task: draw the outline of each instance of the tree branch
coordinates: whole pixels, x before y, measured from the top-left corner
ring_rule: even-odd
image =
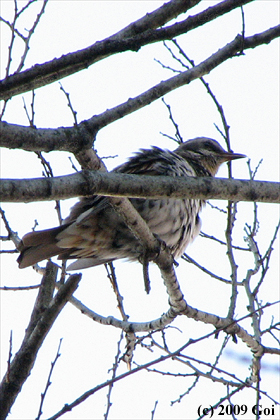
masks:
[[[25,202],[46,201],[93,195],[100,195],[120,197],[136,197],[159,198],[163,197],[176,198],[184,198],[219,199],[237,201],[254,201],[276,203],[280,203],[280,184],[276,182],[214,178],[192,177],[187,178],[179,177],[151,176],[114,173],[106,173],[99,171],[92,171],[86,170],[70,175],[48,178],[20,179],[7,179],[1,180],[0,186],[1,202]]]
[[[249,48],[254,48],[264,43],[268,43],[273,39],[280,36],[280,25],[261,33],[244,39],[240,34],[230,43],[225,46],[196,66],[160,83],[141,94],[123,103],[73,127],[60,128],[54,129],[38,129],[0,122],[0,146],[12,149],[22,149],[28,151],[43,151],[47,152],[56,150],[73,152],[76,153],[84,149],[90,148],[97,133],[100,129],[117,120],[155,101],[164,95],[209,73],[215,68],[228,59],[236,56],[239,52]]]
[[[82,70],[99,61],[113,54],[130,50],[137,51],[143,46],[152,43],[172,38],[204,24],[234,9],[252,1],[253,0],[226,0],[194,16],[190,16],[182,22],[174,24],[166,28],[156,29],[196,5],[201,0],[174,0],[165,4],[158,9],[135,22],[117,33],[102,41],[97,42],[88,48],[74,52],[40,65],[35,65],[30,69],[11,76],[7,78],[0,83],[0,99],[7,99],[24,92],[41,87]]]
[[[0,385],[0,405],[1,409],[0,420],[4,420],[9,412],[12,405],[21,389],[23,384],[29,375],[35,361],[38,352],[45,338],[58,315],[76,289],[81,278],[81,274],[73,274],[60,289],[50,303],[48,307],[38,319],[38,312],[34,319],[34,315],[29,326],[30,327],[32,323],[32,332],[28,327],[28,330],[21,346],[11,363],[8,377],[5,375]],[[34,325],[34,321],[36,321],[36,325]]]

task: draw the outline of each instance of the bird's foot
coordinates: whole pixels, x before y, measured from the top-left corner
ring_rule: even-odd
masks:
[[[139,261],[143,266],[143,274],[145,290],[148,295],[151,289],[149,274],[149,263],[157,258],[162,250],[166,249],[167,246],[165,242],[160,239],[157,235],[154,235],[157,240],[158,244],[158,245],[155,249],[151,250],[145,250],[145,252],[139,257]]]

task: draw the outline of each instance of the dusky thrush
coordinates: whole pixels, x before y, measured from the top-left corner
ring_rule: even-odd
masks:
[[[21,253],[18,259],[19,267],[23,268],[33,265],[38,262],[58,255],[60,259],[78,259],[68,266],[67,270],[76,270],[111,262],[117,259],[125,258],[131,261],[139,260],[143,254],[143,248],[139,241],[112,207],[106,197],[97,195],[81,198],[72,208],[70,214],[64,221],[63,225],[50,229],[28,233],[23,237],[19,247]],[[126,162],[114,170],[119,173],[138,174],[158,176],[187,177],[214,177],[223,162],[241,158],[246,156],[225,151],[218,142],[210,138],[200,137],[181,143],[175,151],[163,150],[155,146],[150,149],[142,149]],[[202,199],[191,199],[187,198],[177,199],[171,198],[153,199],[131,198],[130,201],[146,222],[153,234],[166,244],[175,259],[180,257],[188,246],[199,233],[201,225],[199,214],[204,203]]]

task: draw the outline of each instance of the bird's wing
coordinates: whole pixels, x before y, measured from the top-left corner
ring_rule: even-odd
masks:
[[[113,170],[113,172],[132,174],[157,175],[160,176],[175,176],[175,174],[179,176],[194,176],[195,174],[191,167],[188,168],[186,161],[175,153],[161,149],[157,147],[153,147],[150,149],[143,149],[138,152],[126,162]],[[89,197],[84,197],[72,207],[70,214],[65,220],[66,224],[77,221],[77,223],[84,222],[98,212],[103,211],[111,206],[107,197],[96,195]]]
[[[110,205],[106,197],[102,196],[94,195],[95,196],[87,197],[82,197],[71,209],[69,216],[64,220],[64,224],[70,224],[76,221],[80,218],[80,220],[81,220],[83,213],[85,216],[87,215],[95,213],[104,210],[105,208],[110,206]]]

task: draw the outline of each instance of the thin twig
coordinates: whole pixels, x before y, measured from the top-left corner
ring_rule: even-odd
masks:
[[[167,104],[164,98],[162,98],[162,101],[168,110],[169,114],[169,118],[171,121],[175,129],[175,137],[178,144],[183,143],[183,138],[181,134],[179,129],[179,125],[176,123],[171,110],[171,106]]]
[[[231,281],[217,275],[212,272],[201,265],[188,255],[189,254],[184,253],[182,257],[182,259],[190,263],[191,263],[210,276],[218,280],[227,284],[231,284]],[[238,285],[242,285],[243,287],[243,283],[239,282]]]
[[[51,364],[51,366],[44,392],[41,395],[41,400],[37,416],[35,420],[39,420],[41,416],[43,414],[42,407],[43,409],[44,400],[45,400],[48,389],[50,387],[51,383],[51,377],[56,363],[58,359],[61,355],[60,353],[60,349],[62,342],[62,338],[60,338],[60,339],[56,355],[54,360]]]
[[[120,351],[120,346],[123,339],[123,332],[121,332],[120,338],[118,342],[117,348],[117,352],[115,358],[115,360],[113,366],[111,370],[112,371],[112,375],[111,379],[113,380],[116,378],[117,374],[117,369],[119,365],[120,357],[121,349]],[[114,382],[113,382],[108,386],[107,401],[107,407],[106,412],[104,415],[104,419],[107,420],[108,420],[109,416],[110,407],[112,406],[111,397],[114,384]]]
[[[68,106],[70,109],[72,113],[74,120],[74,124],[72,125],[76,126],[78,125],[77,116],[77,111],[75,111],[73,107],[71,102],[70,95],[68,92],[66,92],[61,82],[59,82],[60,86],[61,91],[62,90],[66,97],[67,98]]]

